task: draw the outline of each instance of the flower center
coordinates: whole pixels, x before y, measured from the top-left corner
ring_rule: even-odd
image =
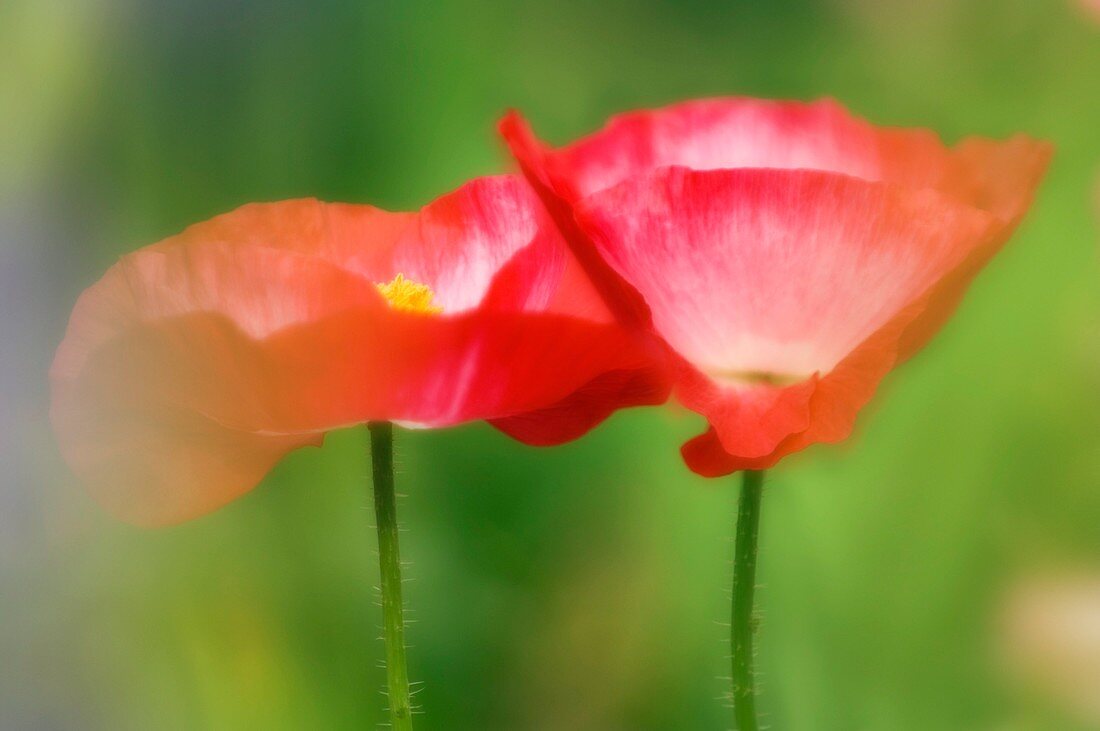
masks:
[[[732,385],[749,386],[763,385],[780,387],[784,387],[796,384],[806,380],[809,376],[763,371],[743,371],[720,370],[707,372],[715,379]]]
[[[392,308],[396,310],[432,315],[441,313],[444,308],[431,304],[435,294],[429,286],[404,277],[402,273],[398,273],[393,280],[387,283],[376,283],[376,287]]]

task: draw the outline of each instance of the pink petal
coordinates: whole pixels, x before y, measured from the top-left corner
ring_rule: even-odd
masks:
[[[964,259],[987,236],[992,223],[988,215],[955,204],[929,191],[914,192],[831,174],[808,171],[748,170],[697,172],[671,168],[622,185],[586,200],[578,210],[579,219],[611,266],[642,293],[653,312],[655,327],[683,357],[713,376],[735,382],[763,372],[784,379],[802,379],[816,372],[827,373],[862,341]]]
[[[560,149],[544,149],[533,137],[523,145],[518,144],[524,124],[518,114],[501,128],[522,163],[526,160],[557,194],[572,202],[661,167],[680,166],[700,170],[748,168],[804,169],[834,172],[871,181],[891,182],[913,188],[931,188],[1010,221],[1020,218],[1051,153],[1050,145],[1020,134],[1003,142],[974,137],[948,148],[932,130],[875,126],[852,114],[833,100],[824,99],[809,103],[733,97],[695,100],[657,109],[632,112],[614,117],[601,130]]]
[[[685,459],[702,475],[765,467],[814,441],[837,441],[849,435],[856,415],[888,371],[923,345],[949,317],[975,274],[1001,247],[1024,214],[1051,155],[1051,145],[1018,135],[1003,143],[974,137],[948,149],[930,130],[876,128],[828,100],[808,104],[732,98],[697,101],[618,116],[597,133],[556,151],[541,144],[516,112],[502,120],[500,131],[579,258],[589,271],[616,312],[646,311],[653,328],[679,353],[678,398],[710,419],[713,429],[684,446]],[[682,168],[728,172],[691,175]]]

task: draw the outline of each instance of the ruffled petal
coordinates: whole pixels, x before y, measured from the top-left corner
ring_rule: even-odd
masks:
[[[995,142],[980,138],[968,138],[956,148],[957,165],[954,174],[943,179],[940,188],[957,200],[962,200],[995,216],[999,224],[997,231],[969,253],[963,264],[937,282],[925,308],[906,329],[899,347],[901,360],[908,359],[925,345],[953,314],[974,277],[1000,250],[1018,226],[1028,209],[1053,154],[1053,146],[1018,134],[1006,142]]]
[[[837,441],[849,435],[856,416],[890,368],[917,351],[949,317],[975,274],[1001,247],[1024,214],[1051,155],[1051,145],[1019,135],[1003,142],[974,137],[949,149],[929,130],[873,127],[828,99],[809,104],[732,98],[697,101],[614,117],[602,131],[555,151],[541,144],[515,112],[502,122],[501,131],[525,173],[560,210],[555,221],[579,211],[580,230],[568,237],[574,250],[597,250],[627,291],[640,294],[651,311],[654,328],[683,356],[676,390],[679,399],[716,425],[683,448],[688,464],[702,475],[765,467],[814,441]],[[670,167],[731,171],[711,182]]]
[[[477,178],[426,205],[417,213],[391,212],[365,205],[321,202],[310,199],[244,206],[227,216],[220,216],[166,242],[171,246],[188,237],[201,236],[204,241],[228,241],[240,246],[262,246],[319,258],[377,284],[391,281],[397,273],[429,287],[434,293],[433,303],[452,315],[478,307],[492,289],[511,283],[510,297],[496,300],[496,308],[541,310],[557,291],[568,254],[558,233],[548,222],[530,186],[516,175]]]
[[[476,419],[505,419],[556,408],[531,442],[563,441],[585,431],[618,407],[667,398],[668,381],[638,341],[620,328],[579,280],[579,271],[552,227],[543,221],[533,235],[498,221],[495,235],[517,238],[500,242],[507,255],[477,297],[484,305],[438,316],[390,308],[376,286],[394,275],[359,250],[383,249],[392,265],[402,251],[422,246],[409,238],[430,229],[433,242],[460,235],[459,221],[429,217],[429,224],[365,207],[292,201],[245,207],[124,258],[80,298],[52,367],[52,418],[66,460],[106,506],[129,521],[145,524],[174,523],[209,511],[252,488],[286,450],[319,442],[325,430],[372,420],[390,420],[444,426]],[[500,217],[500,212],[472,206],[468,216]],[[487,228],[470,225],[480,237]]]
[[[501,303],[511,307],[538,309],[553,295],[566,256],[557,233],[547,224],[530,187],[515,175],[478,178],[425,206],[417,213],[394,213],[362,205],[317,203],[311,223],[320,233],[303,241],[286,233],[286,221],[276,218],[265,220],[263,207],[241,209],[247,216],[235,224],[241,241],[251,243],[259,239],[255,231],[276,229],[277,244],[327,260],[372,282],[389,282],[397,273],[429,287],[434,293],[433,303],[450,315],[476,308],[488,294],[504,265],[523,251],[534,250],[540,269],[513,272],[533,286],[516,288],[513,297],[522,292],[523,300]]]
[[[657,405],[665,402],[670,394],[668,374],[661,370],[658,360],[652,366],[644,369],[611,371],[597,377],[554,405],[524,414],[489,421],[493,426],[515,439],[533,446],[553,446],[581,437],[623,406]]]
[[[932,188],[963,203],[985,210],[1007,221],[1019,220],[1050,156],[1051,145],[1019,134],[1003,142],[973,136],[953,147],[946,146],[931,129],[878,127],[856,116],[831,99],[806,102],[733,97],[695,100],[660,108],[616,115],[600,130],[557,150],[544,147],[527,130],[528,140],[519,144],[527,125],[514,112],[501,129],[517,157],[570,203],[661,167],[677,166],[700,170],[748,168],[803,169],[834,172],[871,181],[889,182],[912,188]]]
[[[815,420],[826,420],[844,434],[878,381],[897,361],[899,337],[918,314],[911,303],[925,301],[937,282],[957,268],[1000,228],[990,215],[954,203],[931,191],[913,191],[832,174],[807,171],[751,170],[695,172],[672,167],[586,199],[578,208],[578,218],[610,265],[641,292],[651,307],[656,329],[691,366],[682,368],[676,395],[689,408],[706,415],[727,453],[752,460],[769,454],[792,435],[823,428]],[[858,350],[860,360],[855,387],[848,383],[848,363]],[[880,333],[893,332],[885,348]],[[899,312],[911,313],[899,323]]]
[[[750,459],[763,457],[773,452],[788,436],[806,431],[811,425],[810,403],[819,381],[816,374],[796,383],[779,385],[761,382],[723,383],[684,362],[681,366],[675,389],[676,398],[686,407],[702,415],[719,429],[720,444],[725,444],[740,457]]]
[[[546,151],[534,136],[526,122],[517,112],[511,111],[500,121],[499,130],[521,168],[525,177],[542,202],[545,210],[566,242],[578,264],[615,318],[625,327],[646,338],[651,327],[651,319],[647,305],[637,291],[602,260],[585,233],[578,227],[572,208],[573,197],[564,187],[565,181],[551,176],[547,168]]]
[[[440,428],[472,420],[501,418],[540,410],[558,403],[603,374],[614,371],[637,371],[656,374],[650,354],[619,327],[563,315],[477,311],[451,318],[395,313],[390,317],[367,320],[360,311],[352,311],[300,331],[291,331],[273,341],[273,360],[289,380],[280,390],[288,395],[286,418],[299,428],[311,425],[301,420],[303,412],[329,427],[371,419],[411,422]],[[634,404],[633,389],[623,394],[619,405]],[[309,404],[332,404],[334,411],[323,414]]]
[[[679,166],[700,170],[744,168],[808,169],[835,172],[870,180],[883,180],[885,166],[876,128],[852,115],[830,99],[810,103],[739,98],[717,98],[691,101],[659,109],[627,113],[613,117],[603,129],[561,149],[548,153],[547,165],[552,176],[565,182],[577,198],[585,197],[660,167]],[[920,131],[907,134],[906,144],[923,152],[934,147],[937,139],[931,133]],[[908,160],[917,161],[922,155],[914,154]]]
[[[916,301],[904,308],[888,323],[859,346],[829,373],[806,382],[774,389],[772,400],[796,407],[787,416],[791,428],[766,451],[747,441],[748,449],[729,437],[727,426],[725,438],[713,424],[722,423],[714,419],[706,433],[686,442],[681,451],[688,467],[702,476],[714,477],[745,469],[768,469],[782,458],[818,442],[835,443],[846,439],[851,433],[859,412],[871,399],[881,381],[898,362],[899,341],[906,328],[926,307],[931,293],[927,293]],[[740,398],[736,392],[726,395],[734,403]],[[751,423],[742,428],[751,429]]]
[[[234,245],[219,237],[207,243],[196,226],[172,244],[166,243],[127,256],[79,299],[52,368],[52,420],[65,458],[98,499],[114,512],[137,523],[154,524],[179,521],[211,510],[251,488],[283,453],[300,445],[320,443],[320,431],[309,427],[310,415],[300,417],[305,429],[279,423],[281,375],[270,368],[264,343],[280,332],[331,317],[350,308],[379,313],[388,309],[373,285],[322,260],[272,248]],[[273,214],[286,214],[286,208],[274,207]]]
[[[753,381],[759,373],[783,381],[799,381],[816,372],[827,373],[852,349],[966,258],[987,236],[993,224],[989,215],[958,205],[930,191],[913,191],[815,171],[745,170],[697,172],[673,167],[633,180],[585,200],[578,208],[578,219],[609,264],[642,293],[652,310],[655,327],[676,351],[713,378],[732,382]]]

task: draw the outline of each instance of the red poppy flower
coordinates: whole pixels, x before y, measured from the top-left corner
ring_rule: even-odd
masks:
[[[1022,217],[1051,154],[1050,145],[1019,135],[1003,143],[974,137],[948,148],[930,131],[873,127],[831,101],[808,103],[718,98],[623,115],[593,135],[558,150],[541,145],[514,112],[503,120],[500,129],[527,175],[606,298],[622,300],[616,310],[625,321],[653,328],[675,353],[678,400],[708,418],[710,429],[682,450],[691,469],[711,477],[741,469],[762,469],[814,442],[835,442],[850,435],[856,415],[888,372],[922,346],[951,314],[973,276],[998,250]]]
[[[620,406],[663,402],[669,386],[654,362],[615,322],[522,178],[477,179],[416,213],[391,213],[371,207],[302,200],[248,205],[126,256],[80,298],[52,368],[52,419],[66,459],[99,500],[122,517],[145,525],[175,522],[210,511],[252,488],[286,451],[319,442],[327,429],[373,420],[391,420],[435,428],[483,418],[525,443],[552,444],[578,437]]]

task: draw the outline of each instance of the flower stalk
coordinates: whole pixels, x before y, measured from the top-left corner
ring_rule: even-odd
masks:
[[[753,636],[756,625],[754,614],[754,599],[760,513],[764,472],[748,470],[744,472],[736,530],[731,629],[732,671],[732,699],[736,731],[758,731],[758,724],[755,705],[756,694],[753,665]]]
[[[387,421],[368,422],[371,445],[373,492],[379,555],[389,710],[392,728],[396,731],[412,731],[412,712],[409,685],[404,630],[401,567],[394,481],[393,454],[393,424]]]

